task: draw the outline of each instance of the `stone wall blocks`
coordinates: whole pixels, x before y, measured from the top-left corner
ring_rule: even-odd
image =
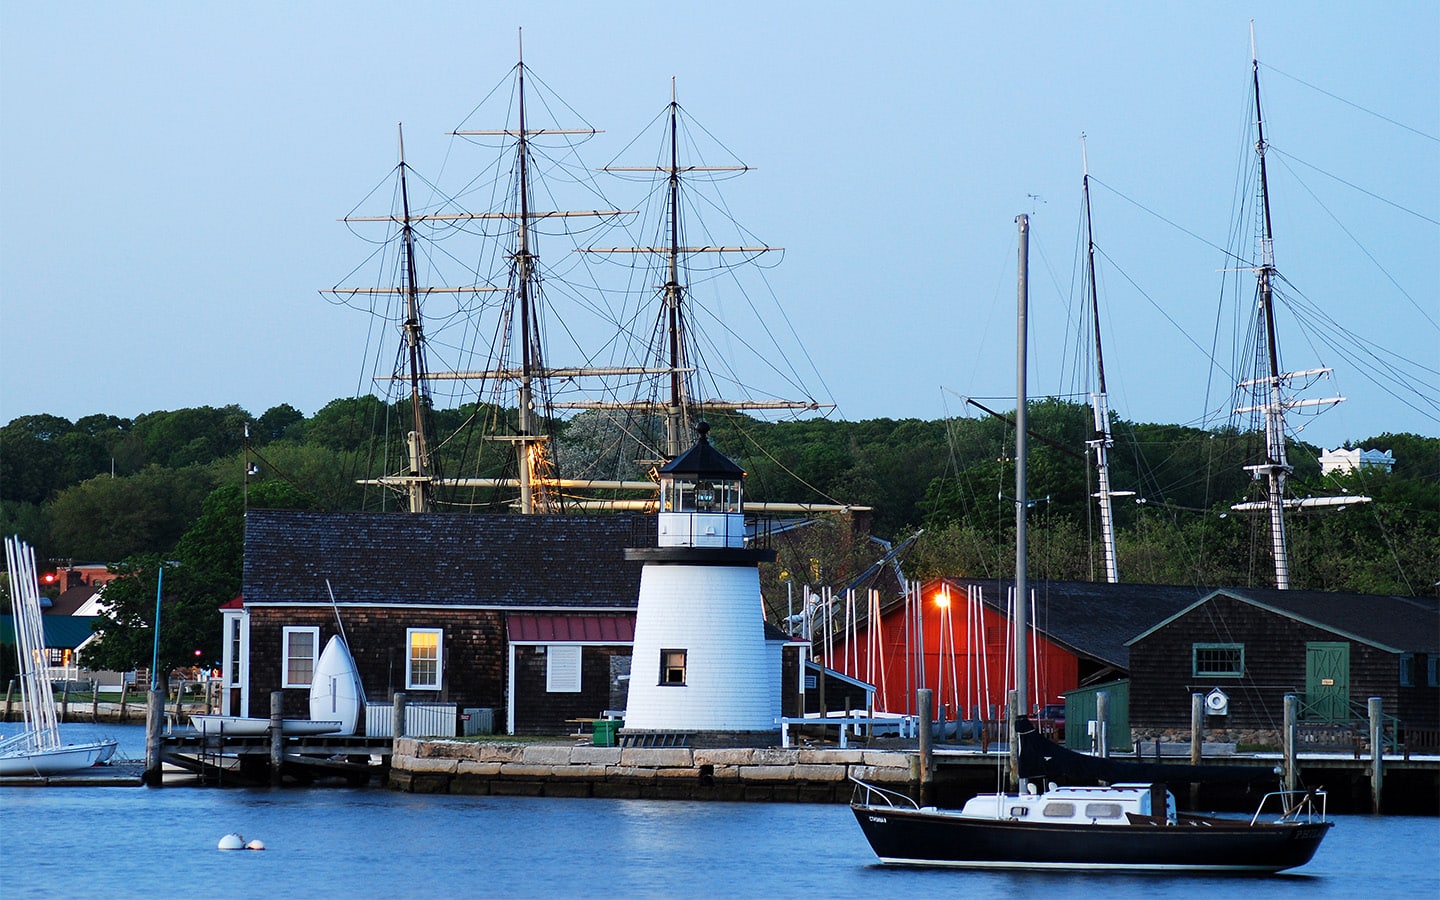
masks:
[[[691,748],[622,748],[620,763],[625,766],[650,767],[691,767],[694,763]]]

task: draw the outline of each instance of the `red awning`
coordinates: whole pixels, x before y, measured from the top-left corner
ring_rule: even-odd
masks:
[[[620,644],[631,644],[634,639],[635,620],[633,615],[604,616],[590,615],[548,615],[511,613],[507,617],[508,638],[511,642],[544,643],[594,642]]]

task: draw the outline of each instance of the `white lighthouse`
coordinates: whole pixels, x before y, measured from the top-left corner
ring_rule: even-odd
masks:
[[[775,551],[744,548],[743,470],[708,444],[708,423],[700,422],[697,444],[659,470],[658,548],[627,549],[626,558],[643,562],[625,720],[625,731],[766,732],[778,729],[781,683],[778,657],[767,652],[758,563],[775,560]]]

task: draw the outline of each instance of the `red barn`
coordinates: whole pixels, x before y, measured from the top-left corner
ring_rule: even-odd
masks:
[[[942,577],[924,583],[917,589],[883,604],[857,596],[852,608],[843,597],[835,597],[819,619],[833,623],[829,637],[818,637],[815,652],[830,668],[876,685],[876,711],[913,715],[917,688],[934,690],[937,718],[995,718],[1003,708],[1013,660],[1010,602],[1013,581]],[[1203,590],[1192,587],[1031,581],[1029,656],[1031,695],[1026,703],[1032,713],[1047,705],[1064,703],[1061,695],[1080,686],[1125,675],[1129,668],[1126,641],[1203,596]]]

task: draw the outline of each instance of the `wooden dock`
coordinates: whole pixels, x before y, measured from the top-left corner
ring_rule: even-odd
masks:
[[[184,732],[162,735],[160,742],[160,758],[163,765],[189,772],[203,783],[221,786],[277,784],[309,785],[325,779],[336,779],[353,786],[363,786],[377,776],[383,777],[388,771],[393,741],[387,737],[343,736],[338,735],[288,736],[282,738],[279,773],[273,770],[274,747],[269,735],[237,737]]]

